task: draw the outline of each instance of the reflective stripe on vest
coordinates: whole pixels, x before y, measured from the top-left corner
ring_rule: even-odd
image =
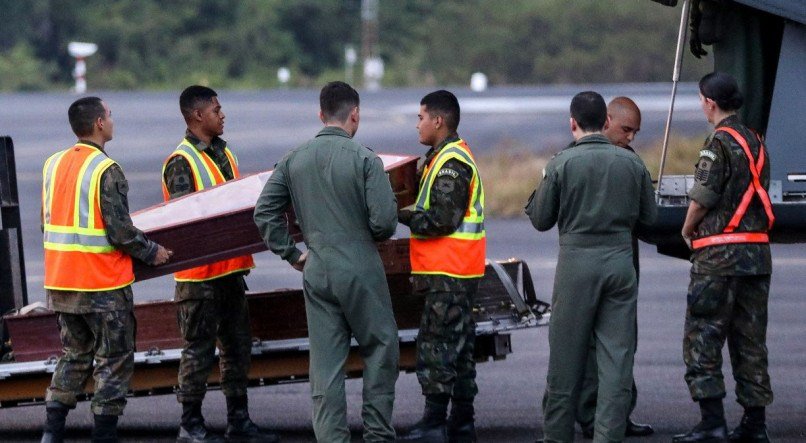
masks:
[[[196,191],[200,191],[226,182],[224,174],[208,154],[195,148],[187,139],[183,140],[173,153],[165,160],[162,171],[163,181],[162,185],[164,201],[168,201],[171,197],[164,178],[168,163],[174,156],[181,156],[190,164]],[[176,281],[193,282],[205,281],[254,268],[254,262],[251,255],[245,255],[189,269],[175,273],[174,277]],[[240,178],[240,174],[236,156],[225,146],[224,151],[232,169],[234,179]]]
[[[484,190],[472,154],[463,139],[445,145],[425,169],[420,184],[420,190],[416,203],[417,211],[424,212],[430,208],[431,189],[441,168],[448,160],[455,159],[469,166],[472,171],[469,203],[461,224],[454,232],[447,236],[431,237],[412,234],[410,241],[410,256],[413,274],[437,274],[460,278],[476,278],[484,275],[486,252],[486,232],[484,226]]]
[[[692,240],[692,248],[697,249],[710,246],[727,244],[748,243],[769,243],[769,235],[765,232],[735,232],[750,205],[754,196],[758,197],[762,204],[768,219],[768,230],[772,228],[775,219],[771,202],[767,193],[760,181],[760,175],[765,163],[765,147],[759,138],[759,157],[755,161],[746,139],[734,129],[729,127],[720,127],[715,131],[721,131],[730,135],[742,147],[748,162],[748,166],[752,176],[751,181],[733,215],[722,233]]]
[[[43,169],[42,207],[43,211],[45,262],[45,288],[70,291],[102,291],[125,287],[134,281],[131,257],[109,244],[100,210],[100,180],[103,172],[116,163],[97,148],[79,142],[72,148],[56,153],[47,160]]]

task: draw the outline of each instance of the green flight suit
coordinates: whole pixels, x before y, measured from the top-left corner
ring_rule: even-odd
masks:
[[[584,428],[593,424],[594,420],[597,401],[598,384],[598,367],[596,363],[595,341],[592,337],[591,342],[591,350],[589,353],[587,362],[580,388],[579,399],[576,410],[576,421]],[[633,235],[632,239],[633,259],[633,263],[636,273],[637,285],[640,278],[639,248],[637,235]],[[637,403],[637,388],[634,380],[633,380],[630,406],[628,412],[628,417],[632,414]],[[631,152],[635,152],[631,146],[624,147]]]
[[[399,356],[398,335],[385,273],[375,242],[386,240],[394,234],[397,223],[396,200],[380,159],[370,150],[353,141],[345,131],[337,127],[325,127],[315,138],[289,152],[276,166],[255,207],[255,221],[270,250],[293,264],[302,256],[288,232],[284,211],[292,204],[309,251],[303,274],[303,285],[310,342],[310,376],[313,404],[313,427],[319,442],[349,442],[350,434],[347,426],[344,382],[344,366],[349,352],[351,335],[355,337],[365,364],[362,413],[365,441],[394,441],[395,433],[391,423]]]
[[[543,180],[525,208],[535,228],[542,232],[558,225],[560,249],[555,278],[549,334],[550,352],[544,420],[544,434],[546,442],[572,442],[574,435],[575,406],[579,396],[579,381],[585,369],[592,334],[596,344],[596,358],[599,369],[599,384],[594,442],[623,441],[632,387],[632,372],[636,335],[635,327],[637,282],[633,264],[632,233],[637,224],[649,225],[654,222],[657,212],[650,175],[638,155],[613,145],[602,134],[592,134],[579,139],[575,144],[557,154],[546,166]]]

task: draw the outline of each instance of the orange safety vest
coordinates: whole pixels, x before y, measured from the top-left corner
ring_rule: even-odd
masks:
[[[164,200],[168,201],[170,196],[164,176],[168,162],[175,156],[182,156],[189,164],[192,171],[196,191],[215,186],[227,181],[219,168],[208,154],[195,148],[186,138],[181,143],[171,155],[166,158],[162,169],[163,182],[162,187]],[[237,272],[244,271],[255,267],[252,255],[245,255],[197,267],[174,273],[175,281],[196,282],[210,280]],[[225,146],[224,150],[233,172],[233,176],[236,180],[240,175],[236,158],[229,148]]]
[[[746,139],[735,130],[729,127],[720,127],[715,130],[726,132],[735,139],[742,148],[747,158],[749,168],[752,178],[740,202],[728,224],[721,233],[696,239],[692,241],[693,250],[716,245],[743,243],[769,243],[768,231],[772,228],[775,219],[771,202],[768,193],[761,184],[760,175],[765,163],[765,147],[759,138],[760,145],[758,159],[754,161],[753,156]],[[767,232],[735,232],[746,212],[754,196],[758,197],[762,203],[768,219]]]
[[[99,149],[84,143],[78,143],[71,148],[58,152],[46,160],[43,170],[42,209],[44,229],[44,257],[45,273],[44,288],[65,291],[103,291],[117,289],[130,285],[134,280],[134,276],[131,257],[111,245],[108,241],[100,207],[100,194],[101,176],[114,162]]]
[[[410,260],[413,274],[431,274],[444,275],[457,278],[474,278],[483,277],[485,270],[486,246],[486,232],[484,226],[484,190],[472,154],[465,141],[460,139],[445,146],[437,153],[423,172],[416,204],[417,211],[427,211],[430,207],[430,199],[431,189],[442,167],[448,160],[455,159],[469,166],[472,171],[469,204],[462,221],[457,230],[447,236],[431,237],[412,234],[410,241]]]

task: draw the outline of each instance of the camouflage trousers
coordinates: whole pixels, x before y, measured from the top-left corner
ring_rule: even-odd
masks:
[[[688,293],[687,307],[683,345],[683,354],[686,367],[685,379],[689,387],[692,398],[696,401],[713,398],[723,398],[726,394],[722,371],[722,348],[727,339],[733,373],[736,384],[737,401],[744,407],[757,407],[769,405],[773,399],[768,370],[768,356],[766,341],[768,295],[770,284],[770,275],[748,276],[720,276],[696,274],[692,273]]]
[[[416,373],[424,395],[448,393],[455,399],[473,399],[478,392],[475,380],[476,374],[474,355],[475,337],[475,324],[472,314],[473,302],[477,289],[466,292],[430,292],[426,294],[425,304],[417,340],[417,354]]]
[[[215,352],[217,344],[219,349],[219,364],[221,375],[221,389],[226,397],[246,396],[251,355],[251,336],[248,306],[242,275],[238,275],[197,283],[205,286],[205,291],[214,293],[212,298],[196,299],[186,299],[177,303],[177,315],[180,332],[185,341],[179,366],[177,398],[179,402],[201,402],[206,394],[206,386],[216,359]]]
[[[134,368],[133,354],[135,347],[136,321],[132,311],[128,309],[115,311],[82,314],[58,313],[57,318],[63,353],[56,366],[46,397],[47,402],[59,402],[71,408],[75,407],[77,401],[76,397],[84,392],[84,388],[90,376],[94,378],[94,393],[91,404],[92,413],[99,415],[122,415],[126,404],[126,398]]]

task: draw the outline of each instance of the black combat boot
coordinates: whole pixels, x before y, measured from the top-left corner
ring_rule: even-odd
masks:
[[[447,435],[450,443],[476,443],[476,435],[474,423],[474,412],[473,399],[453,399],[451,408],[450,415],[447,421]]]
[[[221,436],[215,434],[207,430],[205,426],[204,419],[201,412],[201,402],[182,402],[183,409],[179,432],[177,438],[177,443],[225,442]]]
[[[116,415],[94,415],[94,426],[92,432],[92,443],[114,443],[118,442],[117,431],[117,426],[119,417]]]
[[[69,407],[59,402],[46,402],[46,421],[42,438],[40,443],[62,443],[64,438],[64,434],[66,418],[69,410]]]
[[[751,407],[745,409],[740,425],[733,430],[729,435],[729,441],[733,443],[769,443],[769,438],[766,425],[765,407]]]
[[[672,443],[716,442],[723,442],[727,441],[727,429],[724,414],[722,399],[704,399],[699,402],[702,416],[702,420],[688,433],[675,435]]]
[[[628,417],[625,432],[625,437],[642,437],[651,435],[655,432],[651,425],[647,424],[637,423]]]
[[[241,396],[237,397],[227,397],[227,419],[228,423],[226,428],[225,437],[227,441],[242,442],[257,442],[274,443],[279,442],[279,435],[270,432],[262,430],[249,418],[247,396]]]
[[[428,394],[426,398],[424,411],[422,419],[417,423],[405,434],[398,439],[398,441],[425,443],[443,443],[448,442],[446,423],[447,408],[450,398],[449,394]]]

